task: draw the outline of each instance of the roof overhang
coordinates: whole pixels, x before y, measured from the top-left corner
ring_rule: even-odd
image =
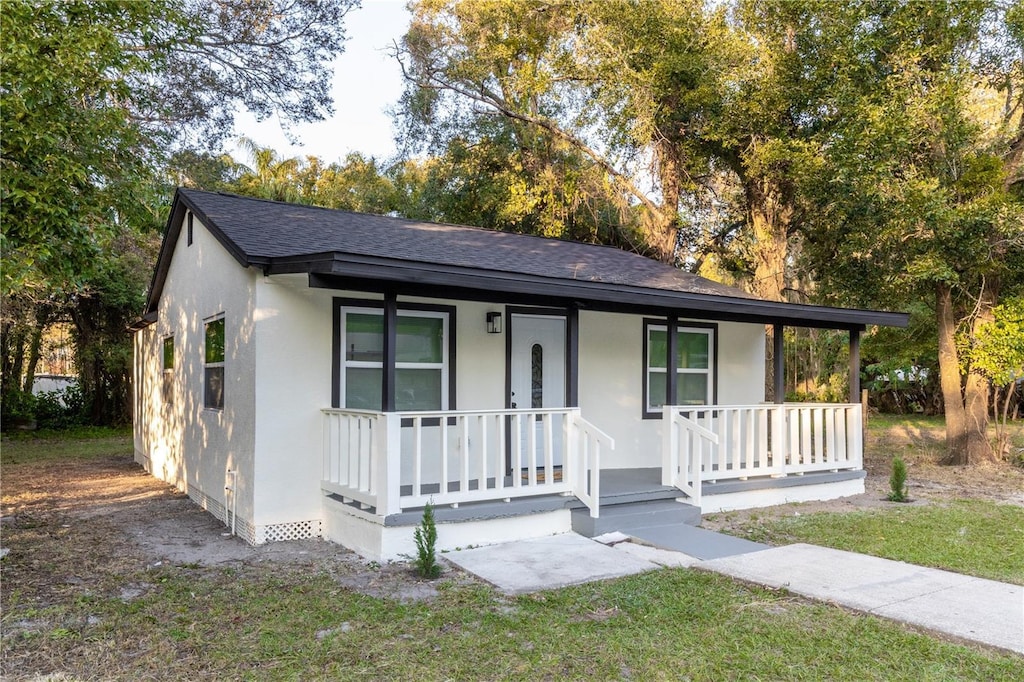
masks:
[[[264,263],[267,274],[308,272],[310,286],[319,288],[367,290],[409,295],[518,304],[522,303],[663,316],[672,315],[717,320],[835,329],[863,330],[867,325],[906,327],[909,315],[902,313],[775,302],[752,298],[734,297],[628,286],[599,282],[566,280],[519,274],[487,271],[343,254],[320,254],[303,261]]]

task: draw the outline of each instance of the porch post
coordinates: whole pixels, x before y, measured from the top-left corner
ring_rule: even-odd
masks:
[[[395,371],[397,336],[397,294],[391,291],[385,293],[384,300],[382,381],[382,412],[395,412]]]
[[[665,405],[675,405],[677,393],[677,377],[676,358],[678,354],[678,319],[676,315],[669,315],[667,319],[667,352],[668,356],[666,360],[666,388]]]
[[[773,324],[773,370],[774,402],[782,405],[785,401],[785,379],[784,372],[785,368],[784,355],[784,346],[783,325],[777,322]]]
[[[572,305],[567,309],[566,329],[566,406],[572,408],[579,407],[578,386],[579,358],[579,311],[577,305]]]
[[[849,332],[849,399],[850,403],[861,403],[860,373],[860,329],[851,329]]]

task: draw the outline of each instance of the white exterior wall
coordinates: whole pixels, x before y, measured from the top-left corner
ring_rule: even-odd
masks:
[[[643,317],[581,310],[579,322],[579,394],[582,416],[615,439],[615,452],[602,459],[602,468],[627,468],[660,467],[662,460],[661,419],[643,419],[644,358],[643,353]],[[765,333],[763,325],[721,322],[717,326],[718,404],[756,404],[764,401],[765,349]]]
[[[194,222],[192,246],[188,245],[184,227],[175,246],[154,324],[136,333],[136,411],[134,422],[136,459],[153,475],[178,487],[223,520],[233,503],[226,489],[232,482],[229,471],[238,471],[235,505],[240,535],[251,534],[253,513],[252,477],[255,437],[253,310],[255,273],[242,268],[196,218]],[[224,410],[212,410],[203,408],[205,320],[222,313],[225,319]],[[165,336],[174,335],[173,389],[170,402],[163,398],[162,346]]]
[[[256,283],[256,301],[254,320],[257,340],[255,370],[256,411],[255,511],[254,521],[258,527],[300,523],[300,527],[275,529],[268,539],[286,539],[319,535],[322,516],[322,409],[331,406],[332,359],[332,297],[335,292],[309,288],[307,275],[284,275],[265,277],[260,275]]]

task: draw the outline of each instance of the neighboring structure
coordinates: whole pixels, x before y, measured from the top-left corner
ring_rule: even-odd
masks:
[[[618,249],[449,225],[440,225],[181,189],[175,197],[145,316],[135,331],[135,454],[149,472],[181,488],[250,543],[323,536],[377,559],[412,553],[412,528],[428,500],[438,505],[442,547],[569,530],[571,507],[585,505],[596,518],[602,504],[667,496],[717,509],[855,494],[863,490],[857,372],[852,370],[851,403],[835,405],[764,405],[765,325],[823,327],[850,331],[851,368],[856,367],[859,333],[869,324],[906,325],[906,315],[770,302]]]

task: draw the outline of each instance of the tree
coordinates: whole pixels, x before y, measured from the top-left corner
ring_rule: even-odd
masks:
[[[345,35],[341,20],[356,0],[154,0],[150,2],[13,0],[4,4],[0,49],[0,109],[3,113],[0,135],[0,246],[5,256],[2,276],[4,389],[10,390],[23,380],[6,374],[27,366],[14,360],[31,356],[32,335],[20,334],[24,319],[50,319],[47,306],[55,308],[54,319],[69,316],[79,325],[79,358],[97,358],[94,370],[81,375],[93,400],[115,405],[123,401],[103,397],[104,392],[122,389],[109,382],[111,354],[87,347],[98,336],[83,326],[98,317],[121,334],[127,325],[121,286],[145,287],[114,266],[124,245],[145,240],[162,221],[169,193],[164,182],[170,152],[210,154],[192,145],[214,144],[228,135],[235,107],[246,105],[262,117],[277,112],[285,123],[319,119],[331,108],[327,82],[332,57],[339,52]],[[17,319],[6,310],[39,309]],[[127,348],[130,339],[123,333],[118,343]],[[96,408],[93,415],[112,415],[109,410]]]
[[[1021,145],[1021,100],[1020,47],[1007,51],[1018,59],[1004,62],[1001,79],[987,78],[979,67],[986,25],[1001,26],[1009,16],[999,4],[980,3],[882,3],[866,14],[856,48],[847,53],[851,70],[864,76],[836,89],[836,106],[846,113],[827,146],[827,168],[815,198],[816,220],[804,246],[824,291],[842,292],[842,301],[865,304],[909,302],[919,297],[931,298],[936,318],[939,369],[947,427],[947,462],[964,464],[985,461],[994,457],[987,438],[988,388],[986,380],[963,355],[964,339],[972,339],[991,316],[1000,296],[1020,284],[1024,257],[1024,213],[1015,151]],[[989,120],[975,104],[994,87],[1003,89],[1007,106]]]
[[[1009,298],[993,309],[992,320],[979,324],[966,352],[967,359],[971,367],[988,381],[993,391],[992,411],[997,427],[997,454],[1004,457],[1008,455],[1011,446],[1007,425],[1018,386],[1024,378],[1024,297]]]

